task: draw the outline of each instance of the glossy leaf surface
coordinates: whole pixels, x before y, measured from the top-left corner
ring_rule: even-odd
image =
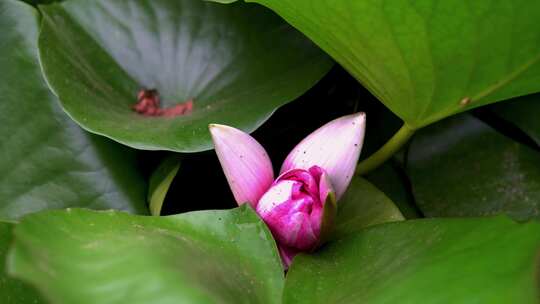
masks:
[[[49,90],[42,77],[37,57],[38,15],[34,8],[21,2],[7,0],[0,2],[0,68],[2,72],[2,80],[0,84],[0,120],[3,124],[0,128],[0,218],[9,219],[17,219],[25,214],[45,209],[57,209],[76,206],[97,209],[119,209],[137,213],[147,214],[147,208],[145,202],[146,182],[136,168],[135,152],[104,138],[89,134],[76,125],[60,108],[57,100]]]
[[[538,303],[537,260],[540,244],[540,222],[518,224],[504,217],[491,218],[449,219],[431,219],[413,220],[376,226],[362,232],[329,244],[314,255],[304,255],[296,258],[287,276],[284,298],[284,303],[427,303]]]
[[[269,231],[250,207],[244,206],[233,210],[196,212],[164,217],[145,217],[116,212],[100,212],[85,210],[50,211],[28,216],[15,229],[15,245],[10,253],[9,268],[12,273],[36,285],[52,303],[217,303],[279,303],[283,284],[283,270],[276,246]]]
[[[474,107],[534,92],[540,91],[540,29],[537,25],[540,15],[540,2],[492,0],[467,1],[457,0],[444,1],[430,0],[417,1],[339,0],[253,0],[274,10],[316,43],[352,74],[388,107],[412,127],[420,127],[448,116]]]
[[[317,82],[333,64],[330,59],[307,39],[270,11],[253,4],[238,3],[227,5],[198,0],[92,1],[72,0],[61,3],[41,7],[44,19],[40,40],[40,53],[46,78],[59,98],[64,108],[81,126],[95,133],[102,134],[130,146],[143,149],[194,152],[211,149],[212,145],[207,127],[211,123],[220,123],[237,127],[249,132],[253,131],[269,117],[275,109],[299,96]],[[161,97],[161,106],[168,107],[193,99],[193,113],[174,117],[142,116],[131,109],[136,102],[139,89],[157,89]]]

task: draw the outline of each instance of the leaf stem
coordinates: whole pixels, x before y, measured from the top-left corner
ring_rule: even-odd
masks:
[[[366,159],[362,161],[357,165],[356,171],[356,175],[365,174],[375,169],[381,165],[398,151],[411,137],[415,132],[416,129],[410,126],[405,122],[402,127],[377,151]]]

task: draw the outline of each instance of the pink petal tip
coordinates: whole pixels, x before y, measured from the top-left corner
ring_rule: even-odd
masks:
[[[281,168],[281,173],[285,172],[292,169],[307,169],[313,166],[318,166],[324,169],[328,175],[336,193],[336,198],[339,199],[346,190],[353,176],[363,143],[365,130],[366,120],[365,113],[358,113],[338,118],[324,125],[309,135],[296,146],[287,157]]]
[[[214,144],[217,155],[235,199],[239,205],[248,202],[255,208],[259,199],[270,187],[273,181],[273,171],[271,162],[264,148],[252,137],[248,134],[235,128],[223,125],[211,124],[209,128]]]

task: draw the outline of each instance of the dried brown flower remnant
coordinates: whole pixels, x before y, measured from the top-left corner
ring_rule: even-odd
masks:
[[[137,97],[137,103],[133,106],[133,110],[140,114],[144,115],[151,116],[157,115],[158,110],[160,110],[160,102],[159,93],[155,90],[147,90],[143,89],[138,92]]]
[[[159,115],[169,117],[177,116],[182,115],[186,115],[191,113],[193,108],[193,100],[191,99],[187,101],[168,108],[160,110]]]
[[[162,109],[160,106],[160,99],[158,91],[154,89],[141,89],[137,95],[137,103],[133,106],[133,110],[142,115],[147,116],[160,116],[171,117],[190,114],[193,109],[193,100],[189,100],[185,102],[178,104],[168,108]]]

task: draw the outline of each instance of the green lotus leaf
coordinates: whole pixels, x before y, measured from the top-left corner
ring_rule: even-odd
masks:
[[[69,118],[61,109],[56,98],[49,90],[42,76],[37,56],[38,52],[37,46],[39,21],[37,11],[32,7],[19,1],[8,0],[0,2],[0,67],[3,72],[0,84],[0,120],[3,124],[0,128],[0,219],[17,219],[26,214],[46,209],[59,209],[69,207],[83,207],[95,209],[118,209],[141,214],[148,214],[145,198],[147,185],[142,175],[136,168],[136,152],[105,138],[90,134],[84,131]]]
[[[435,0],[411,1],[406,0],[388,1],[364,0],[251,0],[272,9],[305,34],[343,66],[388,107],[412,128],[418,128],[459,112],[490,103],[540,91],[540,28],[537,24],[540,17],[540,3],[525,0],[509,1],[478,0],[473,2],[460,0],[439,1]]]
[[[284,278],[282,265],[272,236],[264,224],[250,207],[246,205],[237,209],[222,211],[203,211],[163,217],[136,216],[121,212],[107,211],[100,212],[80,209],[42,212],[25,217],[14,230],[15,242],[9,257],[8,266],[10,273],[35,285],[51,303],[78,303],[83,304],[106,303],[280,303]]]
[[[540,248],[540,222],[518,224],[504,217],[493,218],[437,219],[412,220],[378,225],[331,243],[315,254],[296,257],[288,273],[285,285],[284,303],[348,303],[365,303],[369,304],[388,303],[501,303],[538,303],[538,286],[537,282],[538,256]]]
[[[256,129],[280,106],[299,96],[316,83],[331,67],[332,61],[310,41],[270,11],[255,4],[236,3],[228,5],[198,0],[148,0],[94,1],[72,0],[40,7],[43,19],[39,42],[40,55],[44,73],[51,87],[58,96],[65,111],[84,128],[94,133],[100,134],[132,147],[151,150],[169,150],[183,152],[194,152],[211,149],[212,145],[207,126],[211,123],[220,123],[234,126],[250,132]],[[133,111],[133,106],[139,101],[138,92],[143,89],[155,89],[159,92],[161,108],[169,108],[192,99],[193,111],[177,116],[146,116]]]

